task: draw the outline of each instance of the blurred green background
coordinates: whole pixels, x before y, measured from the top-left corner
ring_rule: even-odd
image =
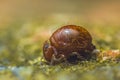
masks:
[[[54,66],[51,66],[41,62],[43,42],[49,39],[50,35],[58,28],[62,26],[72,24],[82,26],[88,30],[91,34],[93,38],[93,42],[96,46],[97,48],[101,50],[120,49],[120,1],[118,0],[63,0],[30,0],[0,0],[0,80],[119,80],[120,78],[120,64],[119,62],[109,61],[104,62],[90,61],[80,62],[79,64],[75,65],[71,65],[67,66],[62,64]]]

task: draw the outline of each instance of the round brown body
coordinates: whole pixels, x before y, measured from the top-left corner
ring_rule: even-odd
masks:
[[[84,58],[88,56],[89,53],[90,55],[90,51],[91,52],[95,49],[95,45],[94,47],[92,43],[92,38],[89,32],[84,28],[79,26],[73,25],[66,25],[68,26],[64,26],[56,30],[52,35],[49,40],[50,43],[48,43],[46,42],[43,47],[43,50],[44,56],[47,61],[51,61],[52,57],[52,53],[53,55],[54,53],[56,58],[60,56],[61,54],[64,55],[64,56],[66,59],[69,58],[69,54],[70,55],[74,52],[75,52],[80,55],[84,57]],[[45,47],[46,46],[48,47]]]

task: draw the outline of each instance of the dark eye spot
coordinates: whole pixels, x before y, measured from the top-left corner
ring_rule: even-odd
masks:
[[[45,44],[44,47],[46,50],[49,46],[49,44]]]

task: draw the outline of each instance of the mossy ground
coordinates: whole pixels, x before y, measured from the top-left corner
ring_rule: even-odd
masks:
[[[80,62],[77,64],[68,64],[70,65],[64,64],[60,64],[52,66],[53,65],[47,65],[46,62],[45,64],[43,59],[41,62],[42,54],[42,49],[43,43],[50,35],[53,31],[63,25],[54,25],[49,26],[44,24],[39,23],[25,23],[15,22],[11,24],[5,29],[1,30],[0,31],[0,80],[119,80],[120,78],[120,62],[118,61],[106,60],[108,61],[99,61],[95,60],[85,61]],[[102,51],[110,50],[115,49],[120,49],[120,36],[119,26],[111,25],[97,25],[82,23],[85,24],[85,28],[90,32],[93,38],[93,42],[96,46],[96,47]],[[80,25],[80,23],[78,23],[75,25]]]

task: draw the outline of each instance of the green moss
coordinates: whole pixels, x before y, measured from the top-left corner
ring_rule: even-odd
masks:
[[[42,57],[42,48],[43,42],[49,37],[44,35],[43,33],[41,37],[42,29],[43,31],[44,27],[38,27],[42,25],[38,24],[32,24],[32,23],[28,25],[23,23],[13,23],[6,29],[1,31],[0,38],[0,79],[3,80],[119,80],[120,78],[120,67],[119,69],[120,64],[119,61],[110,61],[112,60],[104,61],[97,61],[93,60],[89,61],[85,61],[79,62],[80,63],[74,65],[72,64],[64,64],[62,63],[54,66],[50,65],[47,65],[43,59],[41,59]],[[111,27],[103,28],[107,25],[105,25],[100,27],[93,26],[92,30],[90,29],[93,35],[93,41],[94,43],[97,47],[98,48],[103,51],[109,49],[120,49],[119,38],[118,33],[119,35],[119,31],[118,27],[111,26]],[[46,32],[49,31],[50,27],[46,27]],[[92,27],[88,27],[88,29],[90,28]],[[37,38],[35,37],[37,34]],[[39,33],[40,35],[40,36],[38,35]]]

